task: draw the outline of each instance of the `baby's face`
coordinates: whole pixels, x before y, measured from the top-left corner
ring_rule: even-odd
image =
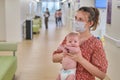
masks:
[[[69,46],[75,47],[79,46],[79,40],[78,36],[68,36],[67,39],[66,44]]]

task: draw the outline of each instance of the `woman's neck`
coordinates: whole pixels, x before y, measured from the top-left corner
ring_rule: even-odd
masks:
[[[84,33],[80,33],[80,41],[83,42],[92,36],[93,35],[89,32],[82,32]]]
[[[89,31],[85,31],[87,32],[80,33],[80,37],[83,38],[88,38],[92,36],[92,35]]]

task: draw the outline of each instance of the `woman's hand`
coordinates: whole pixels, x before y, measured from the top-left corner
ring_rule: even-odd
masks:
[[[81,52],[80,47],[76,47],[65,46],[68,50],[70,52],[66,54],[72,59],[78,62],[83,59]]]
[[[103,80],[111,80],[108,76],[107,74]]]

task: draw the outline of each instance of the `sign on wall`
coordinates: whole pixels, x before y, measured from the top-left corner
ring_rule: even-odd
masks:
[[[111,19],[112,7],[112,0],[108,0],[107,11],[107,24],[111,24]]]

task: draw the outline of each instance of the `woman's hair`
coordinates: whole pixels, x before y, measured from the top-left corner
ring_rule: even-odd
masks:
[[[89,22],[93,21],[93,25],[89,28],[92,28],[92,30],[96,30],[97,26],[99,22],[98,23],[99,17],[99,10],[97,8],[91,7],[82,7],[77,10],[79,11],[83,11],[89,13],[89,17],[88,15],[89,21],[88,19]]]
[[[79,34],[75,32],[71,32],[66,35],[68,36],[79,36]]]

